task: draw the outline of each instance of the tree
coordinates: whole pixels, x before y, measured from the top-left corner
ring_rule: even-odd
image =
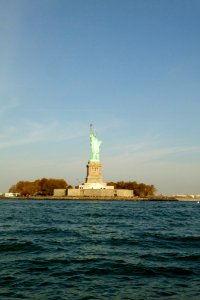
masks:
[[[147,185],[143,183],[138,183],[134,181],[133,182],[131,181],[126,182],[122,181],[117,181],[119,182],[108,182],[108,184],[106,185],[113,186],[114,186],[115,189],[128,189],[133,190],[135,196],[144,197],[154,196],[156,192],[156,189],[154,185]]]
[[[51,179],[43,178],[42,179],[38,179],[32,182],[28,181],[20,181],[10,187],[9,192],[12,192],[19,193],[24,196],[31,195],[40,195],[49,196],[53,195],[53,190],[56,189],[66,189],[71,187],[71,185],[68,185],[66,181],[63,179],[57,179],[49,178]]]

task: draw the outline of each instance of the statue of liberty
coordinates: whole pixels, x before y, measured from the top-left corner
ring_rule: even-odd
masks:
[[[99,140],[98,139],[94,130],[93,131],[93,126],[94,125],[90,124],[90,142],[91,150],[90,161],[99,161],[100,146],[102,142]]]

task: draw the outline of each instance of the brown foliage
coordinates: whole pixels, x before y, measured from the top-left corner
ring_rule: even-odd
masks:
[[[56,189],[66,189],[70,187],[64,179],[57,179],[49,178],[51,179],[43,178],[42,179],[38,179],[33,182],[27,181],[20,181],[14,185],[9,189],[9,192],[19,193],[23,196],[32,195],[44,195],[44,196],[48,195],[53,195],[53,190]]]
[[[114,188],[119,189],[128,189],[133,190],[135,196],[144,197],[150,196],[154,196],[156,191],[156,189],[154,185],[147,185],[143,183],[138,183],[134,181],[133,182],[129,181],[129,182],[120,181],[118,182],[108,182],[107,185],[114,186]]]

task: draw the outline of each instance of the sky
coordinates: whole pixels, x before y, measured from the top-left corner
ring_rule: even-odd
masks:
[[[69,184],[76,185],[85,181],[86,173],[86,165],[89,159],[90,146],[89,141],[89,123],[93,124],[98,137],[102,141],[101,154],[102,172],[105,181],[135,181],[147,184],[154,184],[160,194],[172,195],[177,194],[200,194],[200,122],[199,118],[200,108],[200,0],[194,0],[54,0],[0,0],[0,192],[5,192],[14,184],[21,180],[33,181],[39,178],[64,178]]]

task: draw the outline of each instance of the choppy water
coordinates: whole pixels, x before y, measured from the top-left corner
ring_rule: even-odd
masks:
[[[0,299],[56,299],[161,299],[200,299],[200,204],[193,202],[156,202],[94,201],[37,201],[1,200],[0,205]]]

